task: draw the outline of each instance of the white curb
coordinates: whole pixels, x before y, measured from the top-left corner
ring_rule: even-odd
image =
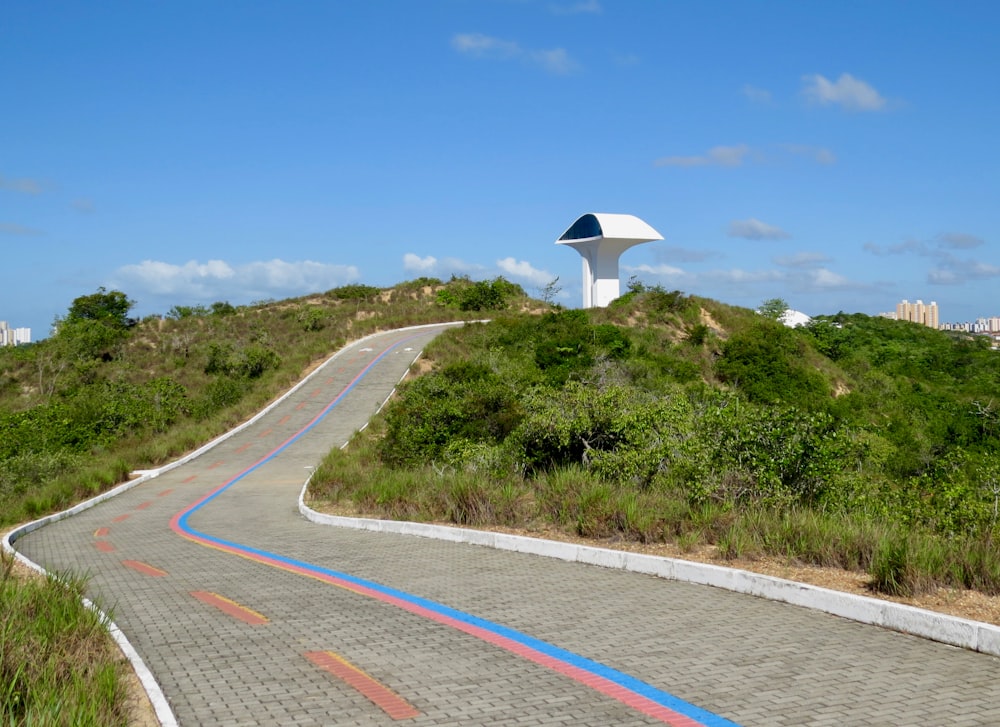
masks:
[[[30,522],[6,533],[0,542],[3,550],[28,567],[42,574],[46,573],[44,568],[15,550],[14,544],[19,538],[43,526],[75,515],[194,459],[202,455],[257,421],[307,383],[347,350],[345,345],[289,390],[248,420],[181,458],[160,468],[136,471],[142,476],[124,483],[68,509]],[[84,606],[97,612],[125,656],[130,662],[147,694],[162,727],[177,727],[177,721],[159,684],[138,653],[117,625],[89,599],[82,598]],[[406,331],[445,325],[464,325],[464,321],[410,326],[395,330]],[[388,332],[384,331],[368,335],[349,344],[354,345]]]
[[[421,523],[336,516],[319,513],[305,505],[306,482],[300,494],[299,511],[309,521],[322,525],[416,536],[477,545],[652,575],[667,579],[716,587],[824,612],[858,622],[909,634],[995,656],[1000,656],[1000,627],[865,596],[850,594],[779,578],[721,566],[537,538]]]

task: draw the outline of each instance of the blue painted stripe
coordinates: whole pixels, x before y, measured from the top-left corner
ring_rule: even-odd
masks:
[[[474,626],[511,640],[577,668],[602,677],[658,704],[700,722],[707,727],[738,727],[735,723],[698,707],[627,674],[513,629],[421,597],[348,574],[213,536],[193,529],[187,522],[188,517],[267,462],[271,461],[320,422],[389,351],[420,335],[416,334],[392,345],[371,361],[353,381],[324,408],[316,418],[273,451],[234,477],[209,496],[187,510],[178,520],[178,526],[186,533],[198,539],[252,556],[256,556],[279,562],[294,568],[338,579],[415,605],[459,622]]]

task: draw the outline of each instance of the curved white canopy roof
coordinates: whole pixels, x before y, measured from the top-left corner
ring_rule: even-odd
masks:
[[[638,217],[626,214],[588,213],[577,219],[556,242],[573,248],[582,256],[583,288],[583,304],[585,308],[605,306],[620,295],[619,266],[619,256],[630,247],[643,243],[663,239],[662,235]]]
[[[605,213],[588,213],[583,215],[572,224],[556,242],[565,244],[602,238],[629,241],[636,243],[663,239],[662,235],[644,221],[634,215]]]

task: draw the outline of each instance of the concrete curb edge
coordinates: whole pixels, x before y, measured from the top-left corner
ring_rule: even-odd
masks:
[[[46,570],[17,551],[13,545],[19,538],[45,525],[56,522],[87,510],[204,454],[257,421],[306,384],[345,352],[348,345],[361,343],[388,331],[380,331],[350,342],[331,355],[301,380],[249,419],[215,438],[181,458],[159,468],[137,472],[139,476],[65,510],[32,521],[7,532],[0,541],[0,548],[26,566],[42,574],[47,574]],[[162,727],[177,727],[176,718],[159,684],[136,650],[118,626],[99,608],[90,599],[82,598],[84,606],[97,612],[125,657],[129,660],[147,695]],[[395,330],[402,331],[415,330],[444,325],[464,325],[465,321],[414,325]]]
[[[538,538],[422,523],[336,516],[319,513],[304,503],[308,481],[299,495],[299,511],[309,521],[322,525],[416,536],[470,544],[652,575],[660,578],[710,586],[820,611],[857,622],[876,626],[995,656],[1000,656],[1000,627],[870,597],[856,595],[727,567]]]

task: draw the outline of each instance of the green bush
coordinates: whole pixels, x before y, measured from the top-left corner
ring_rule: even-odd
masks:
[[[806,339],[779,323],[764,319],[750,326],[746,330],[731,336],[723,346],[723,354],[716,364],[716,372],[720,379],[738,388],[752,401],[765,404],[793,403],[806,409],[825,409],[832,398],[830,387],[820,372],[809,364],[809,346]]]

